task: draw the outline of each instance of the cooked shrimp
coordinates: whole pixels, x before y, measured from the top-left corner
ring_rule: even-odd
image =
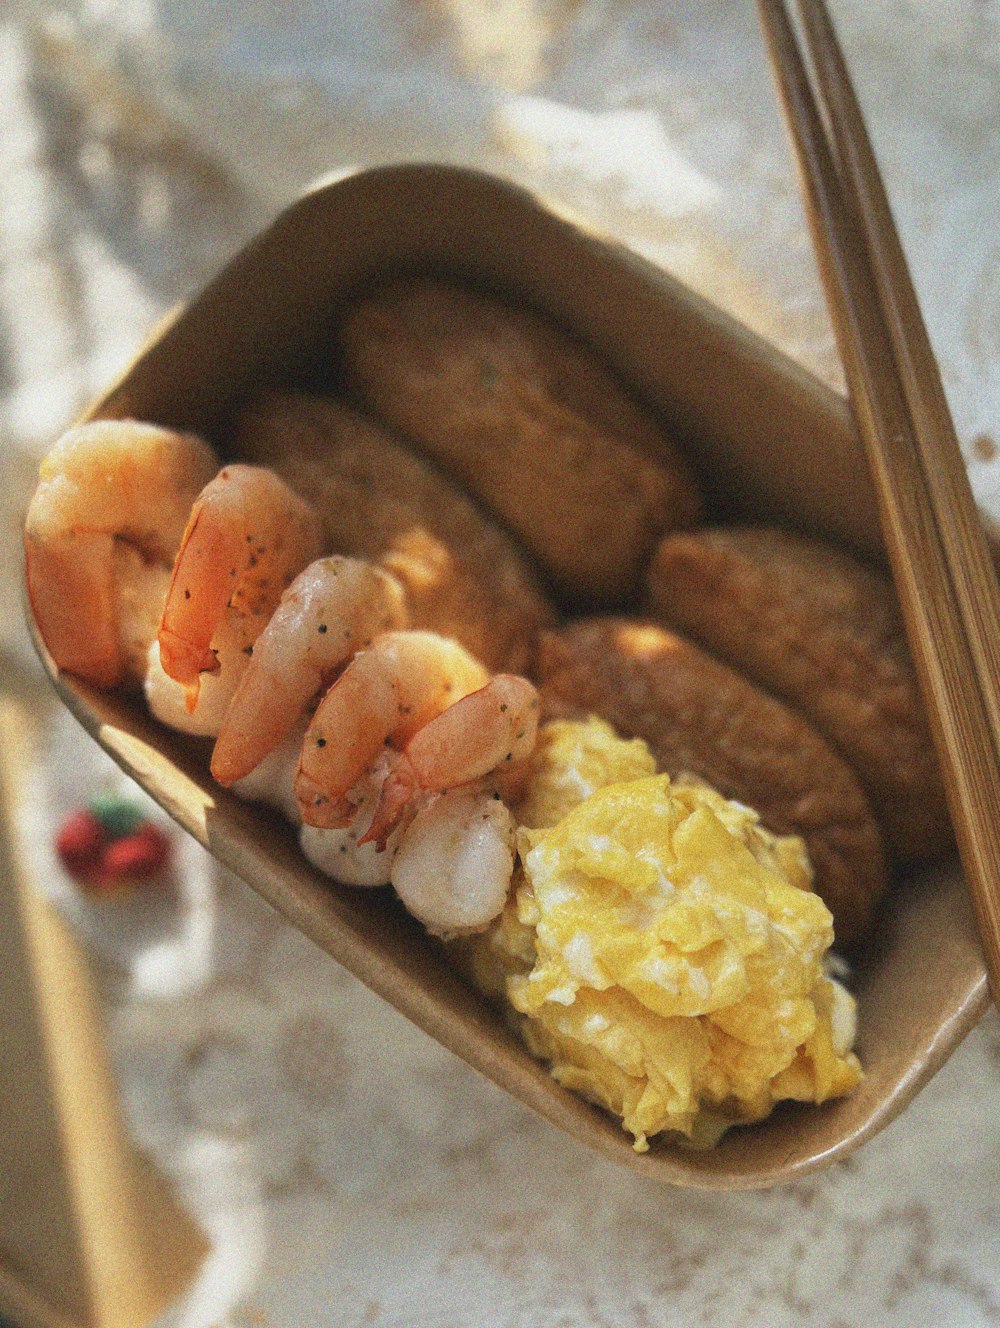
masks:
[[[405,627],[407,620],[403,589],[392,575],[368,562],[344,557],[330,557],[311,563],[283,594],[279,606],[258,638],[227,712],[212,756],[211,773],[225,787],[246,776],[279,744],[305,714],[310,702],[326,688],[338,668],[381,633]]]
[[[144,691],[150,712],[162,723],[172,728],[201,736],[214,737],[220,731],[236,686],[248,662],[248,650],[252,648],[254,636],[261,623],[228,609],[213,638],[213,652],[218,665],[218,672],[200,675],[197,694],[170,677],[163,669],[158,640],[154,639],[147,652]]]
[[[377,811],[366,837],[380,843],[396,824],[416,791],[439,791],[476,782],[492,772],[516,765],[532,754],[537,736],[539,701],[537,689],[525,678],[509,674],[496,675],[482,688],[455,702],[414,734],[384,786]]]
[[[302,740],[305,732],[306,724],[304,716],[280,743],[274,747],[251,772],[231,785],[232,792],[247,801],[266,804],[280,811],[294,825],[299,825],[301,820],[294,788],[294,782]]]
[[[513,874],[516,826],[513,816],[503,802],[489,794],[455,789],[438,796],[419,810],[401,839],[390,867],[390,880],[404,905],[433,934],[447,936],[482,930],[502,911]]]
[[[305,734],[296,781],[296,790],[304,823],[324,827],[343,825],[352,817],[347,793],[373,763],[384,744],[405,745],[415,733],[454,701],[484,686],[490,680],[487,670],[459,644],[431,632],[397,631],[380,635],[369,649],[359,652],[324,697]]]
[[[392,864],[404,831],[402,826],[397,828],[379,848],[367,839],[366,834],[379,800],[380,791],[392,764],[400,757],[390,749],[384,749],[373,766],[349,792],[349,799],[356,807],[350,823],[342,828],[320,828],[303,824],[300,833],[300,844],[305,855],[315,866],[343,884],[359,887],[379,887],[390,884]]]
[[[273,473],[261,467],[234,465],[224,467],[197,497],[182,537],[158,634],[162,670],[186,689],[188,710],[195,710],[201,675],[220,672],[216,634],[223,628],[228,638],[244,651],[251,646],[277,605],[281,595],[304,565],[321,555],[323,542],[321,522],[309,504],[297,496]]]
[[[168,570],[181,540],[192,503],[218,466],[210,447],[196,436],[132,420],[100,420],[77,426],[63,435],[41,463],[39,482],[26,515],[25,543],[29,600],[42,637],[57,666],[102,687],[114,687],[131,674],[141,677],[146,640],[138,647],[133,637],[159,610]],[[131,597],[122,603],[120,583],[134,579]]]

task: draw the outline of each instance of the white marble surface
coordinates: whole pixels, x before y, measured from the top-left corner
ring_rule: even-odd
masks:
[[[45,853],[39,865],[95,950],[128,1117],[139,1140],[164,1166],[213,1239],[213,1252],[191,1297],[168,1316],[171,1328],[297,1328],[357,1324],[591,1328],[748,1323],[840,1327],[1000,1324],[1000,1025],[990,1016],[906,1114],[846,1165],[768,1195],[706,1196],[646,1185],[585,1153],[432,1044],[271,914],[250,892],[189,846],[179,889],[169,899],[99,913],[72,896]],[[832,382],[838,371],[751,6],[712,0],[659,4],[580,0],[353,0],[342,5],[71,0],[57,8],[18,0],[0,20],[0,392],[3,449],[1,590],[8,605],[16,592],[18,515],[37,455],[73,412],[127,360],[159,312],[199,283],[284,199],[315,173],[347,164],[418,157],[482,163],[554,194],[730,309]],[[836,6],[909,249],[977,492],[1000,519],[1000,240],[1000,7],[992,0],[857,0]],[[39,825],[49,822],[84,789],[120,779],[66,717],[53,720],[50,761],[39,771]],[[0,614],[2,650],[28,658],[16,611]]]

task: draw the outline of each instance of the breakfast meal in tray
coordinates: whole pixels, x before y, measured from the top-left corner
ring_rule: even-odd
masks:
[[[236,403],[218,441],[241,459],[224,465],[202,438],[138,420],[98,420],[72,428],[45,457],[24,529],[29,598],[40,635],[57,667],[99,688],[138,687],[161,723],[211,739],[211,775],[240,797],[277,806],[298,828],[302,850],[316,867],[347,887],[390,887],[558,1080],[619,1117],[640,1150],[657,1134],[709,1147],[731,1126],[763,1119],[780,1100],[819,1102],[848,1093],[860,1079],[853,999],[838,979],[830,948],[864,945],[897,864],[938,855],[950,842],[945,800],[889,580],[847,553],[781,529],[704,526],[704,501],[682,453],[657,421],[583,344],[493,295],[422,275],[363,290],[341,314],[333,336],[337,396],[268,390]]]

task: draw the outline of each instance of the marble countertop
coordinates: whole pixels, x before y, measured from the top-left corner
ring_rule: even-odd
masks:
[[[69,720],[40,698],[52,716],[49,758],[38,771],[39,871],[92,950],[129,1125],[210,1235],[213,1250],[193,1291],[163,1328],[458,1325],[595,1328],[748,1323],[829,1327],[1000,1324],[1000,1025],[991,1013],[903,1117],[844,1165],[774,1192],[727,1196],[674,1191],[643,1182],[586,1153],[437,1047],[270,912],[246,887],[187,844],[176,893],[114,910],[83,903],[44,854],[45,829],[86,789],[123,779]],[[17,614],[18,518],[40,453],[84,401],[125,364],[158,316],[193,289],[311,177],[346,165],[415,158],[477,163],[545,191],[681,277],[835,385],[840,376],[752,7],[712,0],[664,5],[587,0],[386,0],[202,5],[73,0],[58,7],[17,0],[0,20],[0,406],[3,441],[0,666],[34,668]],[[995,215],[1000,169],[1000,6],[987,0],[858,0],[835,7],[883,162],[977,494],[987,515],[1000,521],[1000,248]]]

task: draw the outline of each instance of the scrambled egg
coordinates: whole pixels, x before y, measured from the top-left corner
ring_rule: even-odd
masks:
[[[520,812],[520,870],[508,906],[488,932],[464,944],[471,975],[488,994],[506,997],[532,1052],[548,1062],[557,1080],[618,1115],[642,1152],[650,1135],[675,1130],[700,1146],[714,1143],[729,1125],[763,1118],[781,1098],[819,1102],[848,1092],[860,1080],[860,1065],[850,1050],[854,1028],[853,998],[823,974],[823,958],[833,939],[831,914],[810,886],[811,874],[801,840],[768,834],[750,809],[725,799],[706,786],[656,775],[652,756],[641,741],[624,742],[602,721],[551,723],[543,732],[532,780]]]

